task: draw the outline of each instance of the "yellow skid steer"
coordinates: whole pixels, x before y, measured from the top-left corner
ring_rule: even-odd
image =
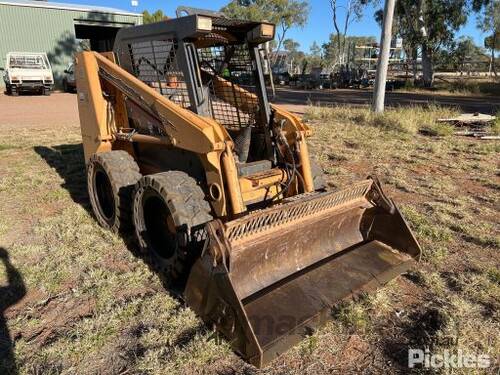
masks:
[[[258,367],[263,366],[331,317],[331,307],[341,300],[380,286],[408,269],[419,258],[421,249],[394,202],[385,196],[378,181],[372,177],[339,190],[331,190],[325,185],[321,171],[310,158],[306,141],[312,130],[289,112],[268,102],[265,82],[261,45],[274,38],[275,28],[273,24],[228,19],[216,14],[197,11],[175,19],[119,30],[112,52],[82,52],[77,56],[76,73],[80,119],[87,171],[89,196],[96,218],[101,225],[118,233],[134,233],[144,258],[172,287],[180,290],[185,301],[206,323],[215,326],[243,358]]]

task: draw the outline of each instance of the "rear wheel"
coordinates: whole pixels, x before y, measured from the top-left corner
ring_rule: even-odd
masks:
[[[172,286],[184,282],[194,261],[201,251],[206,236],[204,226],[213,218],[210,214],[210,207],[201,188],[197,185],[196,181],[184,172],[176,171],[170,171],[151,175],[145,176],[137,183],[133,207],[134,224],[139,246],[146,257],[151,267],[161,275],[165,282]]]
[[[90,159],[87,172],[89,196],[94,213],[99,223],[104,227],[111,230],[116,233],[121,232],[126,232],[131,228],[132,222],[132,195],[135,183],[141,178],[138,165],[132,157],[126,151],[112,151],[108,152],[94,154]]]

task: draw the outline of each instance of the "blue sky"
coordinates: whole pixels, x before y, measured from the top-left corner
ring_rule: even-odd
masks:
[[[287,37],[293,38],[301,44],[301,50],[308,51],[311,44],[316,41],[320,44],[328,40],[329,35],[333,32],[333,24],[331,18],[331,13],[327,0],[309,0],[311,6],[311,10],[308,24],[302,29],[295,29],[291,30],[287,33]],[[103,6],[108,6],[133,11],[141,12],[146,9],[150,11],[161,9],[170,17],[174,17],[177,6],[183,5],[201,8],[208,8],[216,10],[227,4],[229,0],[139,0],[139,6],[136,8],[132,8],[130,0],[106,0],[102,1],[94,0],[56,0],[60,2],[83,4],[91,4]],[[361,21],[350,26],[349,35],[355,35],[372,36],[380,37],[380,30],[378,25],[374,20],[373,15],[376,9],[372,7],[368,7],[365,11],[365,15]],[[472,36],[477,44],[482,46],[484,37],[476,27],[476,20],[473,14],[469,19],[468,24],[457,34]]]

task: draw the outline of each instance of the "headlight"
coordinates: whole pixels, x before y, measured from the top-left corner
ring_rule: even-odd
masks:
[[[275,26],[272,24],[261,24],[260,27],[260,34],[262,35],[260,36],[273,38],[275,33]]]
[[[212,19],[208,17],[198,16],[197,19],[197,30],[204,31],[211,31],[212,29]]]
[[[46,81],[52,81],[52,77],[50,76],[45,76],[44,79]]]
[[[261,24],[255,27],[249,32],[247,37],[250,42],[258,43],[262,43],[270,40],[274,38],[275,30],[275,26],[272,24],[265,23],[261,23]]]
[[[15,81],[19,80],[19,77],[17,76],[11,76],[11,80]]]

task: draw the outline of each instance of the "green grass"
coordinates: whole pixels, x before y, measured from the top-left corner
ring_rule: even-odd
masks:
[[[495,81],[481,80],[464,80],[456,79],[458,80],[453,80],[448,83],[442,83],[438,84],[438,88],[443,89],[447,89],[453,93],[459,93],[467,95],[481,94],[496,95],[500,95],[500,83]]]
[[[496,114],[496,118],[492,125],[491,126],[491,132],[495,135],[499,135],[500,133],[500,112],[497,112]]]
[[[16,146],[9,144],[4,144],[0,143],[0,151],[10,150],[16,148]]]

